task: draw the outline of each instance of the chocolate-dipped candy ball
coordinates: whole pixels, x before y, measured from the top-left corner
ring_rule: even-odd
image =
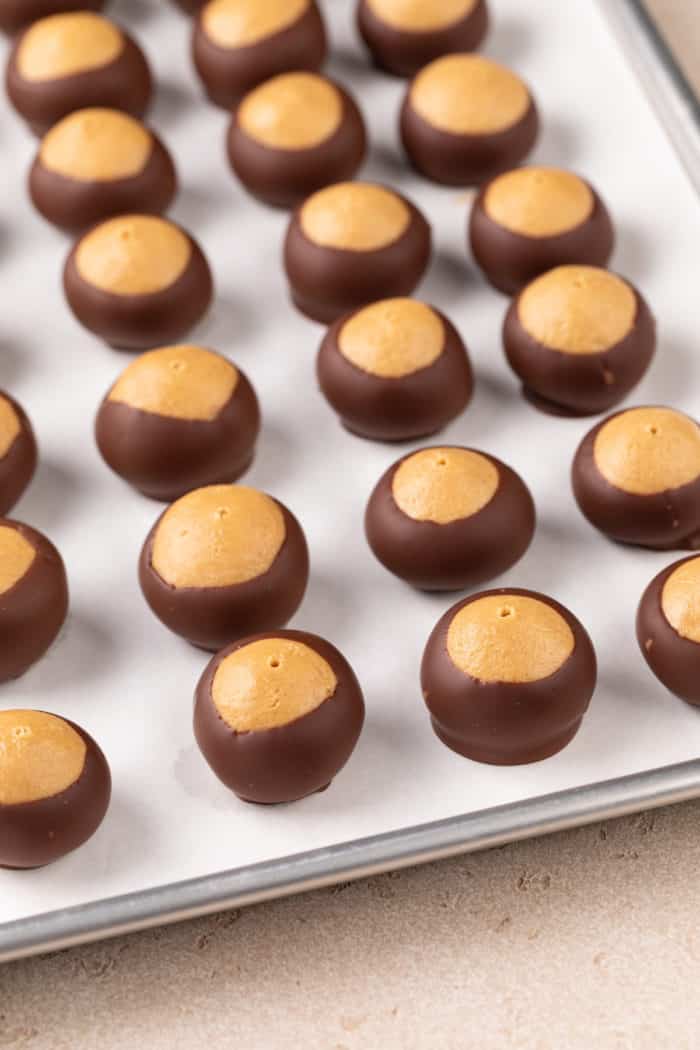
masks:
[[[625,397],[646,373],[655,351],[655,321],[645,301],[636,289],[620,277],[600,268],[576,265],[556,267],[531,282],[512,303],[506,315],[503,332],[504,349],[511,367],[521,380],[526,397],[539,408],[558,415],[588,415],[608,410]]]
[[[73,232],[79,232],[111,216],[132,212],[161,213],[170,206],[176,191],[176,172],[171,156],[156,135],[133,117],[118,110],[95,107],[73,112],[51,128],[43,138],[29,175],[29,191],[35,207],[50,223]]]
[[[284,627],[301,603],[307,584],[309,570],[307,545],[299,523],[284,505],[256,489],[235,485],[213,485],[186,493],[163,513],[147,537],[140,557],[139,574],[142,591],[153,612],[168,628],[199,647],[214,651],[249,633]]]
[[[232,117],[227,138],[228,155],[232,168],[246,188],[255,196],[271,205],[286,208],[294,207],[315,191],[329,184],[353,178],[363,161],[366,150],[366,136],[364,122],[356,103],[341,86],[326,78],[309,72],[291,72],[278,75],[249,92]]]
[[[669,691],[690,704],[700,706],[700,557],[694,555],[676,562],[659,573],[644,591],[638,610],[636,624],[637,637],[641,651],[651,670]]]
[[[111,794],[111,775],[104,754],[90,735],[79,726],[54,714],[33,710],[0,710],[0,867],[19,869],[37,868],[55,861],[82,845],[96,832],[106,814]]]
[[[107,107],[122,110],[139,118],[144,115],[151,98],[152,78],[145,56],[133,39],[112,21],[88,11],[52,15],[34,23],[19,37],[9,56],[6,72],[6,89],[13,106],[37,134],[41,135],[70,112],[88,107]]]
[[[437,737],[450,749],[476,761],[499,765],[523,764],[548,758],[568,744],[579,728],[596,685],[596,657],[590,638],[580,622],[561,604],[543,594],[521,589],[496,589],[472,595],[455,605],[439,620],[426,645],[421,668],[422,693]]]
[[[32,23],[49,16],[72,11],[83,10],[100,11],[105,5],[105,0],[0,0],[0,30],[9,34],[14,34],[28,26]]]
[[[472,588],[499,575],[518,561],[529,547],[535,527],[535,510],[531,494],[518,474],[495,457],[471,449],[449,446],[427,448],[403,457],[384,474],[373,491],[366,509],[365,526],[368,542],[375,556],[391,572],[419,589],[441,591]]]
[[[5,392],[0,391],[0,515],[5,515],[13,508],[27,487],[33,476],[37,465],[37,447],[32,426],[26,414],[20,405]]]
[[[534,101],[526,84],[507,68],[483,56],[466,54],[452,54],[436,59],[421,70],[410,84],[401,110],[400,129],[403,146],[413,166],[431,180],[450,186],[466,186],[477,185],[522,161],[534,146],[539,131],[539,120]]]
[[[299,630],[257,634],[227,646],[211,660],[199,682],[195,695],[194,730],[201,752],[217,777],[244,801],[271,804],[294,801],[326,788],[350,757],[359,737],[364,719],[364,704],[361,688],[350,665],[334,646],[317,636]]]
[[[614,231],[608,211],[597,193],[589,183],[573,173],[555,168],[527,167],[502,174],[483,187],[472,207],[469,225],[469,239],[473,256],[489,282],[498,290],[511,297],[536,277],[560,265],[577,264],[606,267],[614,246]]]
[[[163,348],[141,355],[123,371],[102,402],[96,418],[96,440],[104,460],[119,475],[144,494],[156,499],[172,501],[194,488],[238,480],[251,463],[260,426],[260,414],[256,395],[246,376],[222,355],[198,346],[183,345]]]
[[[358,0],[357,19],[359,31],[377,66],[392,74],[403,77],[411,77],[429,63],[446,54],[471,51],[478,48],[487,33],[489,20],[486,0]]]
[[[199,246],[187,232],[171,221],[145,214],[129,214],[111,218],[94,227],[79,239],[68,256],[64,270],[64,289],[70,307],[80,323],[117,349],[140,350],[178,341],[202,318],[210,304],[213,293],[213,283],[210,268]]]
[[[421,212],[405,198],[393,190],[373,183],[341,182],[320,190],[307,199],[292,216],[284,245],[284,261],[293,302],[302,313],[321,323],[330,324],[343,314],[381,298],[411,295],[428,265],[431,248],[430,227]]]
[[[592,525],[615,541],[663,550],[694,549],[700,544],[700,428],[696,422],[681,412],[666,407],[648,406],[619,411],[594,427],[582,441],[575,455],[572,470],[573,491],[581,511]]]
[[[210,0],[201,6],[194,28],[192,49],[195,68],[211,101],[227,110],[234,107],[248,91],[277,74],[292,71],[317,71],[325,61],[327,46],[324,24],[315,0]]]
[[[395,441],[412,439],[434,433],[463,411],[470,399],[473,387],[472,371],[463,341],[450,321],[433,307],[413,299],[395,298],[374,303],[338,320],[328,331],[322,342],[317,359],[317,375],[322,392],[346,428],[359,435],[378,440]]]
[[[68,590],[65,569],[60,554],[48,539],[30,526],[8,519],[0,519],[0,683],[18,677],[43,656],[55,639],[66,618],[68,606]]]

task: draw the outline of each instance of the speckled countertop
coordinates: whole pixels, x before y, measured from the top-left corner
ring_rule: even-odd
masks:
[[[349,885],[0,967],[0,1048],[40,1050],[256,1050],[515,1050],[693,1050],[700,1045],[700,879],[700,801]],[[692,76],[700,90],[700,0],[648,0]]]

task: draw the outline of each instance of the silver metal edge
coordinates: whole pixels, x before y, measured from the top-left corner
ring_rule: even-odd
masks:
[[[700,763],[699,759],[468,814],[207,876],[39,915],[0,926],[0,962],[67,947],[304,891],[524,839],[689,799],[700,795]],[[696,189],[700,192],[700,103],[640,0],[599,0],[600,6],[642,82]]]

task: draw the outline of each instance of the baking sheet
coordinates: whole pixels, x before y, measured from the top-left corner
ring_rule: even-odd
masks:
[[[293,625],[326,635],[348,655],[364,686],[369,716],[357,752],[328,792],[287,807],[261,808],[241,804],[216,781],[193,744],[190,697],[205,657],[166,632],[147,610],[136,581],[137,551],[160,508],[130,491],[103,466],[92,440],[94,409],[126,360],[79,329],[63,302],[58,278],[69,243],[32,213],[23,185],[35,144],[6,106],[0,120],[2,146],[0,383],[23,402],[36,426],[42,457],[36,480],[13,514],[48,533],[66,558],[72,594],[71,616],[57,644],[39,665],[0,693],[1,707],[38,706],[82,723],[103,745],[115,775],[113,804],[101,830],[84,848],[47,869],[26,873],[0,872],[0,925],[53,912],[51,918],[0,927],[0,957],[207,907],[409,860],[513,836],[513,813],[522,834],[601,812],[601,789],[569,790],[632,774],[615,788],[619,809],[634,799],[682,797],[700,790],[699,763],[651,776],[635,775],[700,756],[700,714],[667,695],[648,672],[637,650],[633,629],[636,604],[645,584],[671,557],[611,546],[581,519],[569,491],[570,457],[591,422],[542,417],[523,402],[502,356],[499,333],[506,301],[486,287],[464,254],[468,195],[430,185],[406,169],[394,126],[404,84],[373,72],[353,32],[351,0],[327,0],[324,7],[335,51],[328,70],[354,90],[367,117],[374,149],[363,176],[394,184],[420,204],[434,225],[435,259],[419,293],[449,314],[470,347],[477,381],[474,403],[438,440],[485,448],[518,469],[531,487],[540,513],[536,540],[524,560],[495,583],[545,590],[569,606],[590,630],[600,659],[600,683],[581,732],[564,752],[536,765],[506,769],[473,764],[447,751],[432,735],[418,685],[419,656],[433,624],[453,598],[419,595],[388,575],[371,557],[362,534],[363,507],[373,484],[401,450],[352,438],[340,426],[314,387],[314,354],[323,331],[290,308],[279,256],[286,218],[253,202],[229,175],[222,150],[226,116],[203,103],[188,58],[188,22],[162,0],[115,0],[110,10],[138,36],[153,64],[160,88],[151,120],[175,154],[183,184],[173,215],[199,238],[212,263],[217,283],[216,306],[192,338],[226,352],[248,372],[260,395],[265,422],[257,458],[245,481],[269,491],[292,507],[307,531],[312,557],[312,583]],[[494,28],[485,52],[520,70],[532,84],[542,111],[543,134],[533,160],[576,168],[595,182],[611,207],[620,235],[613,265],[643,289],[659,319],[660,350],[651,372],[629,403],[665,402],[699,415],[700,359],[697,350],[697,245],[700,241],[700,206],[689,180],[598,6],[586,0],[493,0]],[[62,910],[120,895],[125,898],[66,915]]]

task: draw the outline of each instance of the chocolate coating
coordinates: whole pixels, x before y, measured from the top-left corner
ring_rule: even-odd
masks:
[[[385,22],[372,11],[366,0],[359,0],[357,11],[357,23],[359,31],[377,66],[387,72],[400,77],[411,77],[429,62],[445,54],[476,50],[484,40],[489,26],[489,15],[486,0],[478,0],[474,8],[464,17],[445,27],[429,31],[416,31],[402,30]]]
[[[426,367],[397,378],[374,375],[360,368],[342,354],[338,344],[339,335],[343,327],[356,312],[344,316],[332,325],[322,340],[317,358],[317,377],[322,392],[345,426],[360,436],[382,441],[402,441],[426,436],[439,430],[464,410],[471,398],[473,387],[473,375],[465,346],[457,330],[441,312],[432,307],[444,326],[445,336],[444,347],[438,358]]]
[[[438,622],[430,636],[422,659],[421,682],[424,699],[430,713],[433,729],[440,740],[452,750],[476,761],[499,765],[512,765],[538,761],[553,755],[567,745],[578,730],[595,687],[597,672],[595,653],[588,634],[578,620],[564,606],[543,594],[515,588],[489,590],[472,595],[452,607]],[[500,594],[530,597],[549,605],[564,619],[573,633],[575,644],[571,655],[556,672],[538,680],[526,682],[485,682],[471,677],[454,664],[447,651],[447,634],[453,618],[462,608],[483,597]]]
[[[37,20],[52,15],[72,11],[82,10],[101,11],[105,5],[105,0],[0,0],[0,29],[7,34],[15,34]]]
[[[12,407],[18,419],[20,428],[12,443],[0,460],[0,515],[6,515],[18,501],[34,476],[38,457],[37,446],[32,426],[22,407],[4,391],[0,391],[1,395]]]
[[[171,155],[158,137],[152,131],[152,150],[144,169],[134,176],[116,179],[88,181],[72,178],[46,168],[38,153],[29,172],[29,192],[34,206],[47,221],[72,233],[80,233],[97,223],[116,215],[133,212],[161,214],[169,208],[177,191],[177,175]]]
[[[554,414],[583,416],[607,411],[620,401],[640,382],[652,361],[656,345],[656,331],[655,320],[644,298],[633,288],[636,304],[636,314],[633,327],[627,336],[610,348],[598,353],[576,354],[561,352],[539,343],[523,326],[518,316],[519,298],[514,299],[506,314],[503,329],[503,345],[510,366],[522,382],[524,393],[535,406]]]
[[[116,294],[102,290],[83,279],[76,265],[75,257],[81,241],[76,243],[67,258],[63,276],[64,289],[69,306],[80,323],[116,349],[135,351],[178,342],[204,315],[210,304],[213,294],[213,282],[209,264],[195,240],[183,230],[190,243],[191,254],[184,272],[169,286],[155,293],[141,294]]]
[[[315,191],[332,183],[352,179],[363,163],[366,152],[366,133],[364,121],[356,102],[340,84],[333,82],[341,97],[342,113],[340,125],[332,135],[314,147],[302,149],[276,149],[255,140],[241,128],[237,111],[232,117],[227,136],[227,152],[232,169],[251,194],[266,203],[279,208],[294,208]]]
[[[206,0],[174,0],[174,3],[183,10],[186,14],[194,14],[201,9]]]
[[[9,681],[23,674],[43,656],[55,639],[66,618],[68,607],[68,588],[64,563],[57,549],[44,535],[29,526],[16,521],[2,519],[0,525],[15,529],[37,552],[27,572],[10,588],[0,595],[0,681]]]
[[[615,541],[660,550],[694,550],[700,548],[700,477],[689,483],[673,489],[651,494],[638,494],[621,489],[610,483],[599,470],[594,458],[594,446],[597,435],[607,422],[622,413],[614,413],[595,426],[584,438],[578,448],[573,461],[571,477],[574,496],[582,513],[593,526]]]
[[[152,92],[152,75],[144,53],[132,38],[120,27],[125,45],[116,59],[106,65],[77,74],[33,82],[25,79],[17,67],[17,55],[23,36],[18,38],[9,56],[6,71],[6,90],[13,107],[39,137],[68,113],[91,106],[100,106],[123,110],[138,118],[143,117],[150,103]]]
[[[225,48],[212,41],[204,30],[201,9],[195,23],[192,41],[192,54],[195,67],[210,100],[221,108],[230,109],[237,105],[245,94],[255,86],[280,73],[299,70],[317,71],[326,60],[327,44],[324,22],[315,1],[311,0],[310,6],[292,25],[249,45],[233,48]]]
[[[652,672],[670,692],[692,705],[700,706],[700,644],[678,633],[665,616],[661,603],[663,589],[669,577],[681,566],[697,556],[692,555],[672,564],[657,574],[645,590],[639,604],[636,621],[636,633],[641,652]]]
[[[490,186],[484,185],[474,202],[469,220],[468,237],[473,257],[491,285],[508,296],[516,295],[533,279],[556,266],[576,263],[605,267],[609,261],[614,247],[614,228],[605,204],[592,186],[587,184],[593,195],[594,203],[593,210],[586,220],[576,227],[558,235],[537,237],[527,236],[511,231],[493,220],[485,209],[484,200]]]
[[[369,545],[375,556],[390,572],[419,589],[430,591],[449,591],[475,587],[497,576],[516,563],[529,547],[535,529],[535,508],[530,492],[518,474],[497,458],[480,452],[498,471],[498,488],[488,503],[473,515],[443,524],[411,518],[400,509],[394,498],[392,487],[394,476],[400,465],[414,453],[401,458],[381,477],[370,497],[365,513],[365,530]]]
[[[257,397],[247,377],[238,369],[238,380],[232,395],[213,420],[179,419],[141,410],[125,403],[103,399],[96,418],[95,432],[98,448],[108,466],[136,489],[151,498],[171,502],[190,490],[208,485],[235,481],[250,467],[260,426],[260,413]]]
[[[152,548],[160,517],[146,538],[139,562],[139,579],[144,596],[155,615],[172,631],[200,648],[215,651],[248,633],[276,629],[284,626],[295,613],[303,598],[308,580],[309,564],[307,544],[299,522],[283,504],[275,500],[283,514],[286,534],[281,548],[268,572],[242,583],[218,587],[173,587],[165,582],[152,566]]]
[[[429,262],[431,250],[431,229],[423,215],[409,200],[401,197],[411,213],[407,230],[397,240],[377,250],[357,251],[334,248],[315,243],[306,236],[301,227],[299,208],[293,214],[286,236],[284,247],[284,262],[293,302],[302,313],[314,320],[329,325],[342,315],[381,298],[411,295],[421,279]]]
[[[325,788],[348,760],[358,740],[364,722],[364,702],[360,686],[350,664],[335,647],[320,637],[302,631],[278,631],[246,637],[228,646],[212,658],[200,680],[195,693],[194,730],[198,745],[209,765],[223,783],[245,801],[270,804],[294,801]],[[237,732],[225,723],[212,700],[212,684],[219,665],[224,658],[243,646],[262,639],[277,637],[298,641],[313,649],[330,665],[337,679],[337,685],[333,694],[312,711],[284,725],[264,730]]]

